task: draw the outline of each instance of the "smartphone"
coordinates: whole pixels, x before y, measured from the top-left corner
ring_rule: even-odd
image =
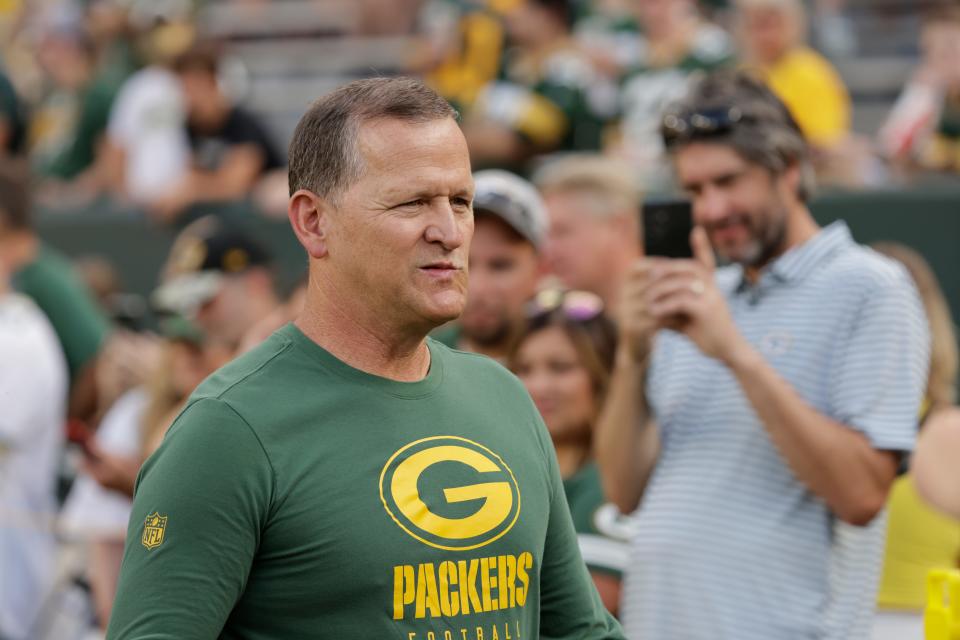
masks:
[[[645,203],[642,209],[642,231],[644,243],[644,254],[651,257],[682,258],[688,259],[694,257],[689,239],[693,226],[691,202],[684,200],[670,200],[668,201],[656,201]]]

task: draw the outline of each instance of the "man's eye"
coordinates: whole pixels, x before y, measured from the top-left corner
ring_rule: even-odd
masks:
[[[400,207],[412,208],[421,206],[425,204],[425,201],[422,199],[418,199],[402,203]]]

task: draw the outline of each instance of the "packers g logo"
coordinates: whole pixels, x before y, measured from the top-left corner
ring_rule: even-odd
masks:
[[[478,443],[457,436],[435,436],[416,441],[405,446],[392,455],[383,468],[379,481],[380,497],[387,512],[400,528],[420,542],[443,550],[460,551],[473,549],[489,544],[507,533],[517,520],[520,510],[519,488],[512,471],[498,455]]]

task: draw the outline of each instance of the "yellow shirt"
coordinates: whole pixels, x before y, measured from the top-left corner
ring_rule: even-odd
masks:
[[[957,568],[960,557],[960,522],[953,521],[929,508],[917,494],[911,476],[903,476],[895,482],[888,503],[889,519],[883,571],[878,598],[878,606],[883,609],[907,609],[921,611],[926,603],[926,577],[929,570],[936,568]]]
[[[851,102],[845,86],[838,73],[828,60],[808,47],[800,47],[785,55],[771,67],[761,70],[769,86],[788,107],[807,139],[814,145],[828,147],[841,141],[849,131],[851,119]]]

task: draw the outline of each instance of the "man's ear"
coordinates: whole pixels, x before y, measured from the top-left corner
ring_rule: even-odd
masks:
[[[288,204],[288,217],[292,228],[300,243],[306,250],[309,256],[316,259],[324,258],[328,253],[328,243],[330,228],[330,217],[332,210],[330,203],[309,190],[301,189],[294,193],[291,197]]]
[[[802,169],[799,162],[792,162],[787,166],[782,175],[782,179],[785,185],[786,192],[799,199],[800,199],[800,187],[802,179]]]

